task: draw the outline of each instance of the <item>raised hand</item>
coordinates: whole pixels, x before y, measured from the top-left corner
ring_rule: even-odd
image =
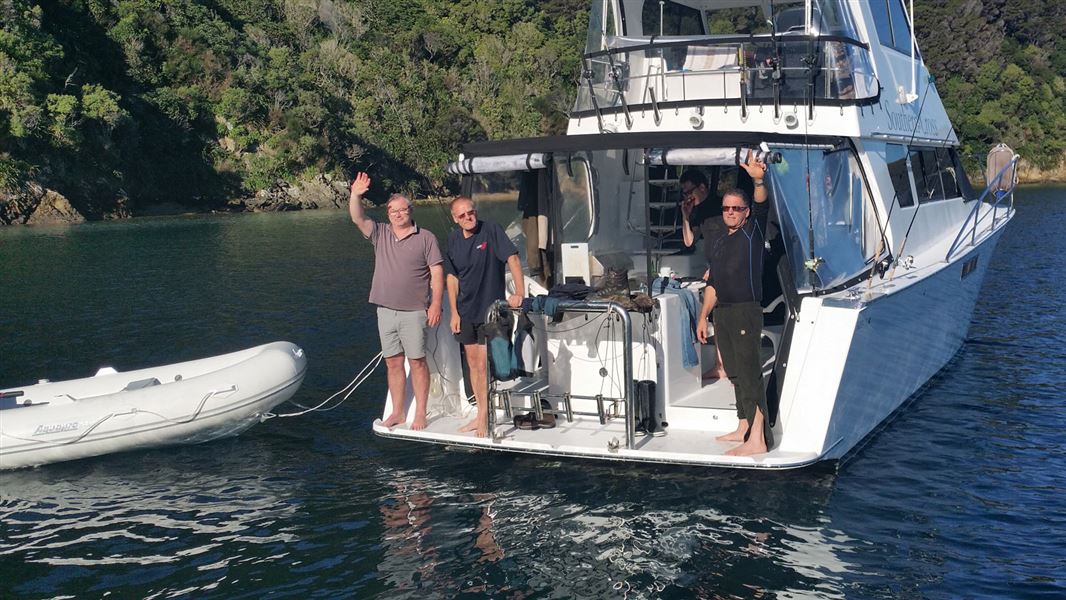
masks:
[[[351,186],[351,196],[360,198],[370,189],[371,180],[365,172],[358,172]]]
[[[753,152],[749,148],[746,161],[740,165],[748,174],[753,180],[760,181],[764,179],[767,170],[767,166],[763,160],[758,158],[753,159]]]

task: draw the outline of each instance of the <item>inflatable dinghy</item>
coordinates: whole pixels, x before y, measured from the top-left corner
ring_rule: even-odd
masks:
[[[0,470],[21,468],[130,450],[178,444],[195,444],[235,435],[260,421],[274,407],[294,396],[306,373],[306,359],[301,348],[287,342],[276,342],[228,354],[198,360],[126,372],[103,367],[94,377],[58,382],[43,380],[36,385],[0,390]]]

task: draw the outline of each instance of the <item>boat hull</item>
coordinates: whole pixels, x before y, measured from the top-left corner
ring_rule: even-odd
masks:
[[[963,345],[990,259],[1003,231],[1001,227],[979,244],[936,271],[900,289],[866,300],[823,301],[814,315],[801,313],[793,343],[792,358],[782,395],[783,399],[779,428],[783,431],[781,449],[788,451],[815,451],[821,460],[843,459],[921,390],[931,378],[947,366]],[[902,283],[912,276],[901,272],[896,279]]]
[[[277,342],[221,356],[128,372],[103,372],[95,377],[16,388],[24,394],[16,399],[18,406],[0,411],[0,469],[14,469],[131,450],[181,444],[196,444],[236,435],[263,419],[269,410],[294,396],[306,373],[306,359],[301,349],[289,342]]]

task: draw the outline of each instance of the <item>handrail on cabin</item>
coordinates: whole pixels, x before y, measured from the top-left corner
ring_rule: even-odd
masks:
[[[582,55],[584,83],[580,86],[572,115],[595,114],[599,120],[604,112],[623,112],[630,127],[630,111],[659,108],[664,104],[676,107],[710,102],[730,104],[737,102],[744,107],[752,101],[774,101],[775,106],[782,102],[807,101],[817,105],[864,105],[879,100],[881,87],[864,54],[851,54],[850,48],[857,52],[868,51],[868,46],[850,38],[835,36],[780,36],[776,39],[758,36],[717,36],[666,41],[652,38],[652,42],[612,47]],[[619,62],[616,58],[674,49],[727,49],[737,54],[730,65],[684,67],[652,73],[655,63],[647,63],[645,72],[630,74],[627,69],[628,59]],[[748,64],[745,55],[780,47],[807,47],[811,42],[832,44],[841,52],[820,48],[814,53],[825,58],[816,65],[801,63],[786,65]],[[808,89],[787,91],[779,97],[776,84],[774,93],[764,97],[752,88],[759,80],[778,81],[767,74],[774,70],[785,80],[810,84],[812,76],[824,78],[825,89],[813,94]],[[687,90],[686,80],[693,77],[705,79],[697,87],[707,85],[706,76],[720,76],[722,89],[706,94]],[[656,100],[647,105],[647,89],[658,87],[652,81],[665,85],[669,81],[680,81],[682,98],[668,98],[665,90],[656,90]],[[833,85],[845,85],[835,90]],[[729,80],[738,77],[736,84]]]
[[[980,215],[980,209],[985,199],[992,191],[993,187],[997,187],[1001,184],[1003,176],[1009,171],[1013,169],[1020,158],[1019,154],[1014,154],[1012,158],[1008,163],[988,184],[967,216],[945,257],[945,261],[950,261],[956,251],[965,246],[960,243],[969,228],[970,238],[969,246],[975,245],[976,241],[977,228],[981,221],[991,213],[992,219],[989,230],[995,229],[996,223],[996,210],[1003,203],[1005,198],[1010,198],[1008,212],[1013,206],[1013,192],[1017,184],[1016,180],[1010,182],[1009,188],[996,195],[996,200],[983,215]],[[971,216],[973,220],[972,228],[970,224]]]

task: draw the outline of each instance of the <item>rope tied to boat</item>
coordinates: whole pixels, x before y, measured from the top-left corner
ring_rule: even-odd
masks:
[[[317,405],[310,407],[295,402],[291,403],[304,410],[291,413],[273,413],[269,412],[263,413],[260,417],[261,422],[274,418],[294,417],[303,415],[312,412],[326,412],[336,409],[346,401],[374,372],[383,359],[383,354],[380,352],[368,362],[354,379],[341,389]],[[342,393],[344,396],[332,406],[322,408]]]

